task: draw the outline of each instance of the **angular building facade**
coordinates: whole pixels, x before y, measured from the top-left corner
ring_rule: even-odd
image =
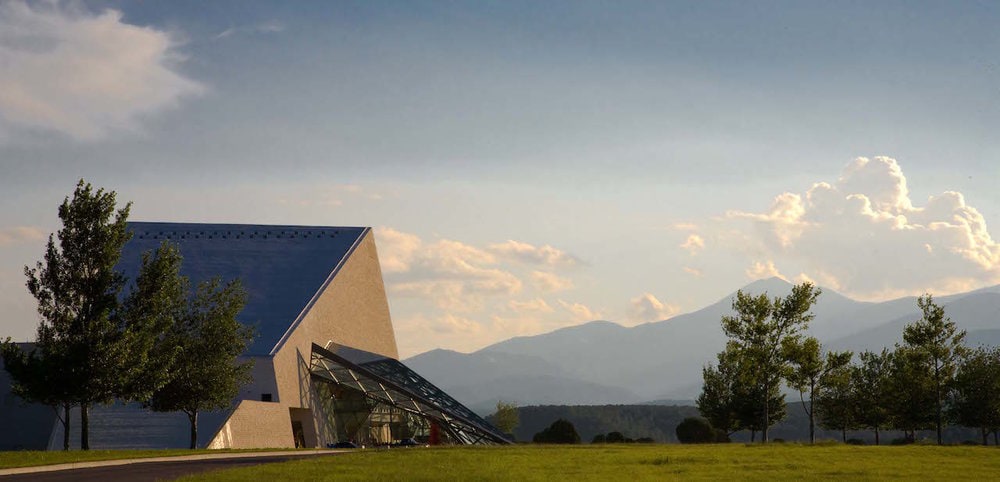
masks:
[[[123,250],[119,267],[130,279],[136,276],[143,254],[168,241],[177,245],[183,258],[182,273],[195,284],[219,275],[224,281],[240,279],[249,296],[239,321],[256,328],[257,336],[243,356],[254,361],[253,382],[242,389],[231,410],[199,416],[199,444],[207,448],[322,447],[349,440],[359,445],[382,445],[413,439],[422,443],[500,444],[509,442],[501,432],[398,361],[398,353],[372,229],[356,227],[320,227],[130,222],[133,237]],[[177,414],[157,414],[121,404],[93,410],[92,448],[185,446],[186,418]],[[61,427],[53,417],[49,447],[62,440]],[[102,432],[117,434],[103,444]]]

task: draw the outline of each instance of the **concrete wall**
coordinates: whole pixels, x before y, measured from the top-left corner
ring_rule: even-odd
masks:
[[[294,447],[289,409],[284,404],[249,400],[243,400],[239,404],[207,445],[208,449],[226,449]]]
[[[372,232],[368,231],[334,277],[318,297],[297,326],[270,360],[258,359],[258,366],[273,367],[273,379],[261,372],[260,379],[241,393],[245,399],[240,406],[252,400],[259,400],[259,393],[271,393],[272,387],[276,387],[273,400],[281,410],[255,413],[260,417],[276,417],[280,422],[269,419],[265,424],[288,434],[276,438],[258,431],[256,427],[232,421],[247,416],[234,412],[230,422],[223,424],[209,448],[238,447],[293,447],[290,410],[303,425],[308,443],[321,447],[335,440],[323,421],[327,415],[315,398],[311,385],[309,370],[312,343],[323,345],[330,341],[395,358],[398,354],[379,262]],[[260,435],[273,438],[255,440]],[[281,442],[285,445],[270,445]]]

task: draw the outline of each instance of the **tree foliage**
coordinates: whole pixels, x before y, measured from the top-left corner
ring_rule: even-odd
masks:
[[[739,412],[752,414],[754,419],[749,425],[750,430],[761,430],[763,441],[768,441],[768,428],[784,416],[784,396],[780,391],[780,385],[788,370],[788,362],[783,348],[790,343],[797,343],[801,334],[813,317],[811,310],[821,292],[809,282],[794,286],[789,296],[770,299],[766,293],[755,297],[738,290],[732,304],[734,315],[722,316],[723,331],[730,340],[727,344],[727,360],[740,367],[737,371],[741,393],[733,392],[734,398],[747,399],[752,402],[749,408],[743,408]]]
[[[988,433],[1000,430],[1000,348],[995,347],[987,348],[980,347],[969,352],[960,364],[955,378],[953,398],[951,402],[951,413],[955,421],[965,426],[980,428],[983,446],[988,444]]]
[[[849,364],[852,356],[851,352],[830,352],[822,355],[822,346],[816,338],[811,337],[799,340],[792,338],[786,339],[783,347],[784,355],[789,364],[786,374],[786,380],[789,387],[795,389],[799,392],[801,405],[806,413],[809,420],[810,443],[815,443],[815,422],[816,412],[814,404],[817,398],[833,379],[832,375]],[[804,398],[808,393],[808,403]]]
[[[855,405],[852,388],[852,371],[850,365],[852,352],[827,353],[824,370],[819,389],[816,394],[816,407],[821,424],[824,428],[840,430],[842,435],[842,441],[847,442],[846,431],[856,426]]]
[[[199,284],[195,294],[182,318],[174,325],[162,342],[164,351],[176,353],[167,382],[153,393],[147,404],[153,411],[182,411],[188,416],[191,427],[191,448],[197,448],[197,419],[200,411],[226,408],[236,396],[241,386],[249,381],[252,361],[233,363],[253,339],[254,330],[239,323],[236,318],[246,302],[246,293],[238,280],[223,284],[217,277]]]
[[[35,350],[42,366],[49,368],[57,365],[66,372],[58,381],[63,384],[58,389],[38,388],[36,384],[21,384],[26,391],[42,390],[26,394],[29,399],[44,400],[62,405],[75,404],[81,407],[81,448],[89,450],[89,430],[88,411],[91,404],[108,402],[120,394],[128,382],[129,373],[121,364],[129,359],[130,337],[113,318],[119,306],[119,295],[125,283],[123,275],[115,270],[122,248],[130,237],[126,225],[130,204],[118,209],[115,193],[97,189],[80,180],[71,199],[67,197],[57,211],[62,225],[56,236],[50,235],[43,258],[34,268],[25,267],[28,289],[37,301],[41,321],[37,331]]]
[[[565,419],[558,419],[547,428],[535,434],[533,438],[533,443],[556,444],[579,444],[581,440],[573,424]]]
[[[891,371],[891,352],[884,348],[879,354],[869,351],[862,352],[859,356],[860,364],[851,367],[852,392],[855,405],[855,422],[859,428],[868,428],[874,431],[876,445],[880,444],[880,430],[886,427],[889,420],[890,400],[888,391]]]
[[[676,428],[676,434],[679,441],[684,444],[713,443],[718,441],[717,433],[709,421],[703,418],[697,417],[687,417]]]
[[[512,402],[506,402],[501,400],[496,403],[496,410],[492,418],[493,425],[499,429],[504,433],[511,434],[519,423],[519,418],[517,405]]]
[[[934,303],[932,296],[928,294],[918,298],[918,305],[923,314],[921,319],[909,325],[904,329],[903,338],[905,345],[911,350],[918,352],[921,356],[912,358],[911,361],[921,360],[930,372],[931,380],[930,386],[933,391],[934,407],[934,419],[938,444],[942,444],[942,429],[946,421],[946,403],[960,361],[966,349],[963,344],[966,332],[958,329],[954,322],[945,316],[944,308]]]

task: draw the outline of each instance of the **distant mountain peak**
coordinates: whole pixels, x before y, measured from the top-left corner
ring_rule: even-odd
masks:
[[[789,291],[793,284],[779,277],[771,277],[769,278],[756,280],[744,286],[741,290],[745,292],[752,292],[755,294],[760,294],[766,292],[773,294],[772,292],[777,292],[782,293],[785,291]]]

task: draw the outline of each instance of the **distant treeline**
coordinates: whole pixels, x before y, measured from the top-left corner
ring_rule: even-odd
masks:
[[[530,442],[534,434],[543,430],[556,420],[563,419],[570,421],[576,428],[583,443],[589,443],[598,435],[617,431],[632,439],[649,437],[658,443],[678,443],[675,431],[676,427],[684,418],[699,415],[696,406],[636,405],[605,405],[585,406],[547,405],[543,406],[526,406],[517,408],[520,423],[513,432],[518,442]],[[774,439],[803,442],[809,440],[809,420],[800,402],[788,403],[786,418],[772,426],[771,433]],[[978,430],[957,426],[948,426],[943,433],[945,443],[959,443],[979,440]],[[849,430],[846,437],[870,444],[874,443],[874,433],[869,430]],[[843,434],[838,430],[816,429],[816,440],[841,440]],[[882,433],[883,444],[905,437],[902,431],[886,431]],[[740,431],[731,436],[732,442],[750,442],[750,431]],[[917,438],[930,439],[935,436],[934,430],[918,431]]]

